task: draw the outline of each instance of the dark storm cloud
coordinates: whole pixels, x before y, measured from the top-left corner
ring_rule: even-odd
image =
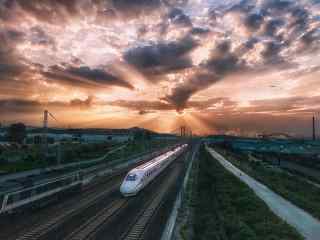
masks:
[[[174,105],[176,110],[180,111],[187,107],[187,105],[188,101],[193,94],[208,87],[215,82],[219,80],[219,77],[213,74],[208,74],[200,73],[202,74],[197,74],[194,76],[190,78],[185,82],[182,84],[177,85],[172,91],[171,94],[167,95],[163,100],[164,100],[173,105]]]
[[[269,10],[286,11],[295,4],[293,3],[295,2],[283,0],[265,0],[263,5],[262,8]]]
[[[89,96],[88,98],[84,100],[78,99],[73,99],[67,102],[56,101],[48,102],[42,102],[35,100],[10,99],[0,99],[0,106],[1,112],[6,114],[19,113],[34,113],[39,112],[45,109],[46,108],[58,109],[75,108],[82,109],[86,109],[90,108],[93,103],[93,98]]]
[[[246,17],[245,21],[245,25],[251,29],[256,30],[258,30],[264,21],[264,16],[261,14],[257,13],[253,13]]]
[[[0,80],[2,84],[9,83],[19,76],[28,71],[28,69],[26,65],[22,63],[22,59],[17,53],[15,48],[18,43],[24,41],[25,34],[21,32],[14,29],[9,29],[5,28],[0,31]]]
[[[107,103],[109,105],[127,108],[128,109],[138,111],[154,111],[152,110],[158,111],[169,110],[173,110],[175,109],[173,105],[167,103],[162,101],[148,101],[144,100],[136,101],[118,100],[116,101],[115,101]]]
[[[27,63],[25,63],[23,58],[17,53],[16,49],[16,45],[25,40],[25,34],[21,32],[13,29],[4,28],[0,30],[0,86],[0,95],[5,96],[24,96],[28,95],[28,87],[31,85],[27,83],[29,76],[33,74]]]
[[[182,26],[192,26],[192,24],[191,20],[181,9],[177,8],[174,8],[169,12],[168,16],[172,23],[175,24]]]
[[[178,112],[187,107],[190,97],[194,94],[209,87],[218,81],[223,80],[227,75],[232,74],[240,70],[252,70],[272,68],[276,66],[282,69],[287,69],[293,66],[289,59],[281,54],[294,43],[301,40],[304,44],[316,42],[320,39],[318,30],[309,30],[300,40],[296,37],[308,29],[310,24],[310,11],[301,3],[292,1],[268,0],[264,1],[261,6],[256,1],[248,0],[244,0],[226,10],[217,11],[216,9],[212,9],[208,12],[212,14],[214,22],[228,13],[235,12],[241,14],[243,23],[252,33],[251,37],[236,49],[231,50],[232,40],[226,40],[217,45],[208,61],[201,63],[193,76],[181,83],[176,85],[168,95],[163,99],[174,105],[175,105]],[[265,48],[261,53],[263,60],[263,66],[259,65],[248,67],[244,56],[248,51],[252,50],[257,43],[261,43]],[[172,17],[184,13],[179,9],[173,11]],[[202,30],[190,30],[194,34],[202,33]],[[227,34],[224,39],[229,39]]]
[[[139,70],[147,74],[153,75],[164,74],[170,72],[179,70],[191,67],[192,64],[190,58],[186,55],[197,45],[191,38],[186,38],[178,42],[162,43],[155,43],[157,44],[142,47],[138,47],[133,49],[128,50],[124,55],[124,59],[130,64],[134,66]]]
[[[307,29],[310,21],[310,13],[308,9],[301,3],[293,1],[267,0],[262,3],[262,5],[258,5],[255,1],[244,1],[231,7],[227,12],[240,12],[244,17],[244,25],[251,31],[255,31],[259,29],[263,24],[264,30],[264,34],[271,37],[281,37],[279,36],[275,36],[276,32],[282,27],[286,26],[286,31],[293,30],[297,33],[301,33]]]
[[[25,66],[17,64],[12,64],[0,63],[0,81],[10,81],[12,77],[13,78],[16,77],[22,74],[27,70]]]
[[[210,30],[206,28],[194,27],[190,32],[191,34],[196,35],[203,36],[209,33],[210,31]]]
[[[210,70],[206,73],[198,73],[193,76],[183,83],[178,85],[172,90],[171,94],[167,95],[164,99],[175,106],[177,111],[181,111],[188,106],[188,101],[192,95],[200,91],[209,87],[213,84],[220,80],[228,74],[234,73],[236,71],[244,67],[239,61],[237,57],[231,54],[227,54],[227,55],[216,58],[211,59],[207,64],[207,69]]]
[[[309,12],[305,8],[299,7],[297,7],[293,9],[291,13],[293,18],[295,19],[294,25],[298,25],[300,28],[304,28],[307,24],[309,17]]]
[[[232,52],[231,51],[231,43],[228,41],[224,41],[217,45],[217,46],[215,50],[213,51],[212,56],[207,62],[204,66],[211,72],[220,77],[222,77],[241,68],[242,68],[244,63],[239,59],[239,54],[242,54],[246,51]],[[241,48],[242,48],[246,49],[250,47],[250,45],[247,41]]]
[[[245,42],[244,47],[245,50],[249,50],[252,49],[255,45],[255,44],[259,43],[259,40],[256,38],[254,37]]]
[[[66,66],[68,67],[55,66],[51,66],[48,71],[43,71],[42,74],[47,78],[57,80],[61,82],[72,86],[85,87],[91,88],[98,87],[117,86],[126,88],[133,89],[132,85],[124,80],[116,76],[101,69],[92,69],[86,66],[78,67]]]
[[[273,19],[269,21],[268,21],[265,26],[265,34],[272,37],[273,36],[274,36],[276,32],[279,28],[285,24],[285,21],[282,19]]]
[[[11,15],[12,10],[22,10],[24,16],[19,16],[19,18],[30,17],[37,19],[38,21],[53,24],[64,24],[77,17],[83,17],[93,12],[97,13],[96,19],[97,23],[104,24],[105,22],[109,22],[119,17],[124,19],[137,17],[143,15],[149,15],[168,6],[167,1],[157,0],[85,0],[81,1],[77,0],[19,0],[5,0],[0,3],[0,18],[7,21],[10,20],[14,21],[16,16]],[[173,1],[170,7],[179,6],[178,1]]]
[[[245,63],[240,60],[237,53],[231,53],[231,46],[229,41],[224,41],[218,44],[212,54],[211,58],[205,63],[200,66],[201,70],[181,84],[179,84],[172,90],[171,94],[167,95],[164,99],[170,103],[176,106],[177,111],[180,111],[186,107],[188,101],[192,95],[200,91],[209,87],[213,84],[225,77],[229,74],[233,73],[245,67]],[[249,46],[245,46],[246,49]]]
[[[238,62],[239,64],[239,60],[236,55],[228,54],[227,55],[220,58],[215,58],[211,59],[208,63],[208,68],[215,73],[219,75],[224,75],[231,72],[239,68]]]
[[[161,1],[159,0],[112,0],[113,4],[113,5],[117,10],[124,11],[138,12],[146,10],[152,10],[161,6]]]
[[[227,12],[242,12],[247,13],[254,9],[255,7],[255,3],[254,5],[253,1],[249,0],[241,0],[239,3],[234,5],[227,10]]]

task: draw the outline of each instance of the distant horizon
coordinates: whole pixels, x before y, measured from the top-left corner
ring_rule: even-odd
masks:
[[[268,132],[254,133],[250,134],[244,133],[241,135],[231,132],[216,132],[216,133],[194,134],[192,135],[201,137],[220,136],[224,136],[250,138],[261,138],[262,135],[267,135],[265,136],[272,135],[279,136],[283,135],[287,135],[290,137],[287,139],[312,139],[312,135],[308,136],[300,135],[294,135],[289,133],[283,132]],[[179,134],[178,129],[176,129],[176,133],[168,132],[158,132],[151,129],[141,127],[137,126],[126,128],[127,127],[119,128],[115,128],[93,127],[72,127],[48,126],[48,129],[75,130],[79,129],[80,130],[128,130],[133,128],[137,128],[141,129],[146,130],[160,134]],[[12,124],[21,123],[25,124],[27,128],[38,128],[40,129],[44,127],[40,125],[26,125],[25,123],[17,121],[17,122],[8,123],[4,124],[0,122],[1,123],[1,127],[8,127]],[[319,134],[316,130],[316,139],[320,138],[320,131]]]

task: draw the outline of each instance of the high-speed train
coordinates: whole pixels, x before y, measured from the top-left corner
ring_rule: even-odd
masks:
[[[129,196],[134,196],[156,177],[159,174],[174,160],[182,153],[187,146],[186,144],[180,146],[157,157],[150,161],[131,170],[126,176],[120,187],[120,193],[126,197]]]

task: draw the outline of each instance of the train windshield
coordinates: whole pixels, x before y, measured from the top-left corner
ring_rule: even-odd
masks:
[[[126,181],[135,181],[137,177],[137,175],[135,174],[130,174],[126,177]]]

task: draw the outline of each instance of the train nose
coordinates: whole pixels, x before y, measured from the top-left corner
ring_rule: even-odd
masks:
[[[120,187],[120,192],[125,196],[131,196],[136,194],[136,184],[134,183],[130,183],[124,182]]]

